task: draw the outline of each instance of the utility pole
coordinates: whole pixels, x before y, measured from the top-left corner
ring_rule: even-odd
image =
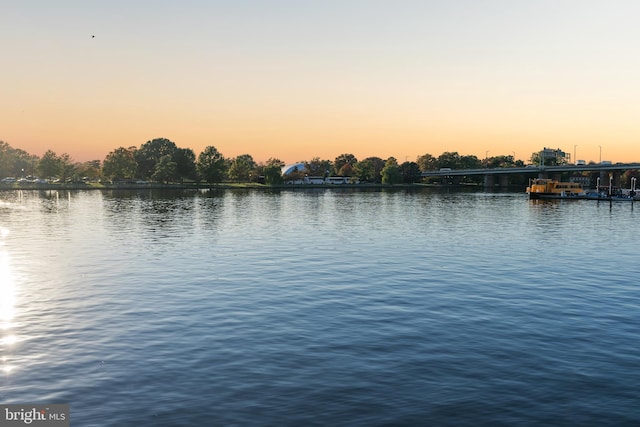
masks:
[[[602,148],[600,144],[599,147],[599,153],[600,151],[599,158],[599,163],[602,163],[602,157],[601,152],[602,154]]]

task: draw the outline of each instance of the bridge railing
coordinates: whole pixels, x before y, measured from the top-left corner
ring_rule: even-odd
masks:
[[[535,166],[504,168],[461,169],[442,170],[426,171],[421,173],[422,177],[455,176],[484,175],[503,174],[536,174],[542,172],[552,173],[555,172],[572,172],[595,171],[618,171],[640,169],[640,163],[636,162],[632,163],[601,164],[583,165],[571,165],[549,166]]]

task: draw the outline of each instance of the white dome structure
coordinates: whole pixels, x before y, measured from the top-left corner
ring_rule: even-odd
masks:
[[[305,164],[303,163],[296,163],[294,164],[286,165],[281,168],[281,172],[283,176],[284,176],[291,173],[295,171],[305,172]]]

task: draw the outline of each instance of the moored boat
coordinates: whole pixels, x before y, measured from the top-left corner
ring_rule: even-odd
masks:
[[[530,199],[577,199],[584,198],[586,194],[581,184],[576,182],[563,182],[555,180],[543,178],[531,179],[526,191]]]
[[[621,192],[621,191],[610,194],[606,189],[599,191],[593,191],[587,192],[584,198],[590,200],[613,201],[635,201],[636,197],[635,192],[625,193]]]
[[[543,178],[531,179],[526,191],[530,199],[560,199],[583,200],[618,201],[633,201],[640,200],[640,196],[635,190],[635,185],[629,190],[624,190],[619,188],[599,186],[595,190],[585,191],[580,183],[572,182],[563,182],[555,180]]]

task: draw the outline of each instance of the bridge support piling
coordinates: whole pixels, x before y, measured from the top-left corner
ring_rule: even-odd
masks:
[[[621,172],[619,171],[614,171],[612,172],[613,176],[613,185],[619,188],[622,188],[621,176]]]
[[[609,184],[609,172],[604,171],[600,171],[599,176],[599,183],[601,187],[607,187]]]
[[[486,174],[484,177],[484,187],[485,189],[489,188],[493,188],[495,184],[495,175],[490,174]]]

